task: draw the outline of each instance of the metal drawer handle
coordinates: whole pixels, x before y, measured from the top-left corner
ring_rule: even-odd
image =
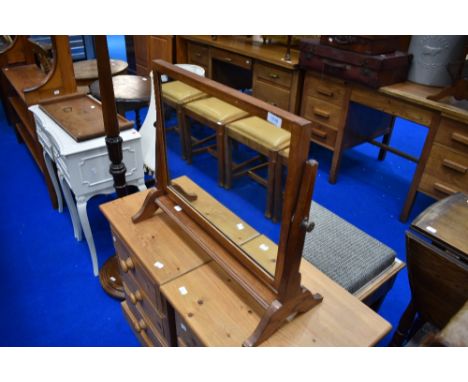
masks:
[[[468,146],[468,137],[464,135],[457,133],[452,133],[452,137],[451,135],[452,140],[453,140],[457,142]]]
[[[329,119],[330,118],[330,114],[329,113],[325,111],[320,109],[314,108],[313,113],[318,116],[325,119]]]
[[[433,188],[434,186],[434,189],[439,191],[445,194],[450,195],[451,195],[457,192],[457,191],[440,183],[434,183]]]
[[[228,62],[232,62],[232,58],[228,57],[225,57],[224,60]]]
[[[201,57],[202,56],[201,53],[197,52],[198,53],[195,53],[196,58],[197,57]]]
[[[468,167],[465,166],[454,161],[448,159],[444,159],[442,163],[443,165],[444,166],[451,169],[456,171],[462,174],[466,174],[468,170]]]
[[[279,77],[279,75],[275,73],[269,73],[269,77],[273,79],[278,79]]]
[[[120,265],[122,269],[123,272],[126,273],[130,270],[134,269],[134,264],[131,258],[127,258],[126,260],[120,260]]]
[[[317,93],[318,93],[325,96],[329,97],[333,97],[334,95],[335,94],[331,91],[327,89],[322,88],[318,88],[316,89]]]
[[[312,134],[319,137],[324,139],[325,138],[326,138],[328,134],[326,133],[328,132],[325,132],[316,128],[312,128],[311,130]]]

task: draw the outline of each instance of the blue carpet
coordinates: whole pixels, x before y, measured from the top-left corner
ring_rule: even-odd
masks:
[[[67,209],[61,214],[52,209],[42,176],[24,144],[18,142],[0,107],[0,169],[3,181],[0,190],[0,269],[2,312],[0,316],[0,346],[134,346],[138,344],[123,316],[119,304],[104,293],[97,278],[93,277],[89,253],[85,241],[78,242],[74,239],[71,221]],[[405,261],[404,231],[409,227],[398,220],[415,168],[414,164],[389,153],[383,163],[376,160],[378,150],[373,146],[365,144],[345,152],[337,184],[332,186],[327,180],[331,161],[331,152],[315,145],[311,145],[311,154],[319,163],[319,172],[314,195],[314,200],[394,249],[401,260]],[[215,159],[207,155],[195,156],[193,165],[188,166],[181,160],[178,137],[173,133],[168,133],[168,153],[172,176],[186,174],[242,218],[274,240],[278,240],[280,226],[264,218],[265,189],[247,179],[237,179],[229,192],[217,186]],[[95,240],[100,266],[114,252],[108,224],[98,208],[100,204],[112,199],[113,195],[105,197],[95,197],[88,204],[88,212]],[[389,293],[379,312],[395,328],[410,296],[406,270],[399,273],[393,289]],[[415,155],[419,155],[428,129],[398,118],[391,144]],[[109,36],[110,57],[125,59],[124,36]],[[409,221],[434,201],[419,194]],[[391,334],[379,343],[386,346]],[[127,117],[133,119],[133,114],[128,112]]]

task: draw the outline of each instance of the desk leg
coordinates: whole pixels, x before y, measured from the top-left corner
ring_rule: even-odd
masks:
[[[419,185],[422,176],[430,153],[436,133],[440,123],[441,118],[440,113],[432,117],[431,123],[429,127],[429,132],[426,138],[422,153],[417,166],[403,209],[400,216],[400,221],[406,222],[413,205]]]
[[[347,88],[340,118],[338,131],[334,149],[333,154],[331,167],[329,177],[329,183],[334,184],[336,183],[338,172],[340,167],[341,159],[343,154],[345,139],[345,133],[347,129],[348,113],[350,101],[351,92],[350,88]]]
[[[94,241],[87,214],[87,197],[78,197],[77,203],[77,207],[78,213],[83,230],[89,249],[91,257],[93,269],[93,274],[97,277],[99,273],[97,257]]]
[[[59,179],[64,195],[66,204],[71,216],[74,232],[74,236],[78,241],[82,241],[82,233],[81,226],[76,208],[75,203],[72,196],[71,191],[68,185],[64,179],[62,174],[59,171]]]
[[[59,186],[56,173],[51,159],[48,154],[44,151],[43,150],[43,154],[47,170],[51,179],[57,198],[58,204],[58,210],[61,214],[63,211],[63,204],[62,193]]]

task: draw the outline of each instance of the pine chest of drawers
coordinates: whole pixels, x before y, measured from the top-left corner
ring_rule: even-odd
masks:
[[[101,205],[101,209],[111,224],[112,236],[120,268],[126,298],[122,304],[123,313],[142,345],[151,346],[177,346],[177,339],[174,312],[160,291],[161,286],[210,260],[171,220],[167,215],[159,211],[151,218],[137,224],[132,223],[131,216],[135,214],[143,202],[147,192],[142,192]]]

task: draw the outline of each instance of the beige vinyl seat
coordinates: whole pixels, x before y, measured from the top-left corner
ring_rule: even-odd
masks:
[[[241,118],[247,117],[248,113],[232,105],[214,97],[208,97],[188,103],[183,106],[183,115],[181,128],[183,129],[182,134],[185,138],[186,145],[185,149],[187,162],[191,164],[193,155],[205,151],[214,152],[218,162],[218,183],[222,186],[225,180],[224,147],[224,143],[225,125]],[[191,135],[191,119],[195,120],[208,127],[214,130],[214,134],[202,139],[197,139]],[[215,139],[216,143],[211,145],[203,145],[206,143]],[[216,146],[216,151],[212,151],[214,146]]]
[[[176,129],[180,136],[181,143],[182,155],[185,160],[186,156],[185,146],[186,147],[185,137],[181,130],[181,123],[183,116],[182,108],[186,103],[206,97],[208,96],[201,91],[180,81],[173,81],[162,84],[161,88],[162,94],[162,100],[164,104],[176,110],[178,123]]]
[[[233,178],[246,174],[267,188],[267,199],[265,213],[266,217],[275,219],[273,212],[273,208],[275,177],[277,171],[276,167],[279,160],[279,152],[289,147],[291,136],[290,132],[284,129],[279,128],[263,119],[257,116],[253,116],[236,121],[226,125],[225,144],[225,154],[226,178],[225,185],[227,189],[231,187]],[[247,166],[256,162],[260,157],[252,158],[240,164],[233,164],[232,155],[232,140],[243,144],[256,151],[266,157],[266,161],[249,168]],[[266,179],[254,172],[267,165],[268,170]]]

